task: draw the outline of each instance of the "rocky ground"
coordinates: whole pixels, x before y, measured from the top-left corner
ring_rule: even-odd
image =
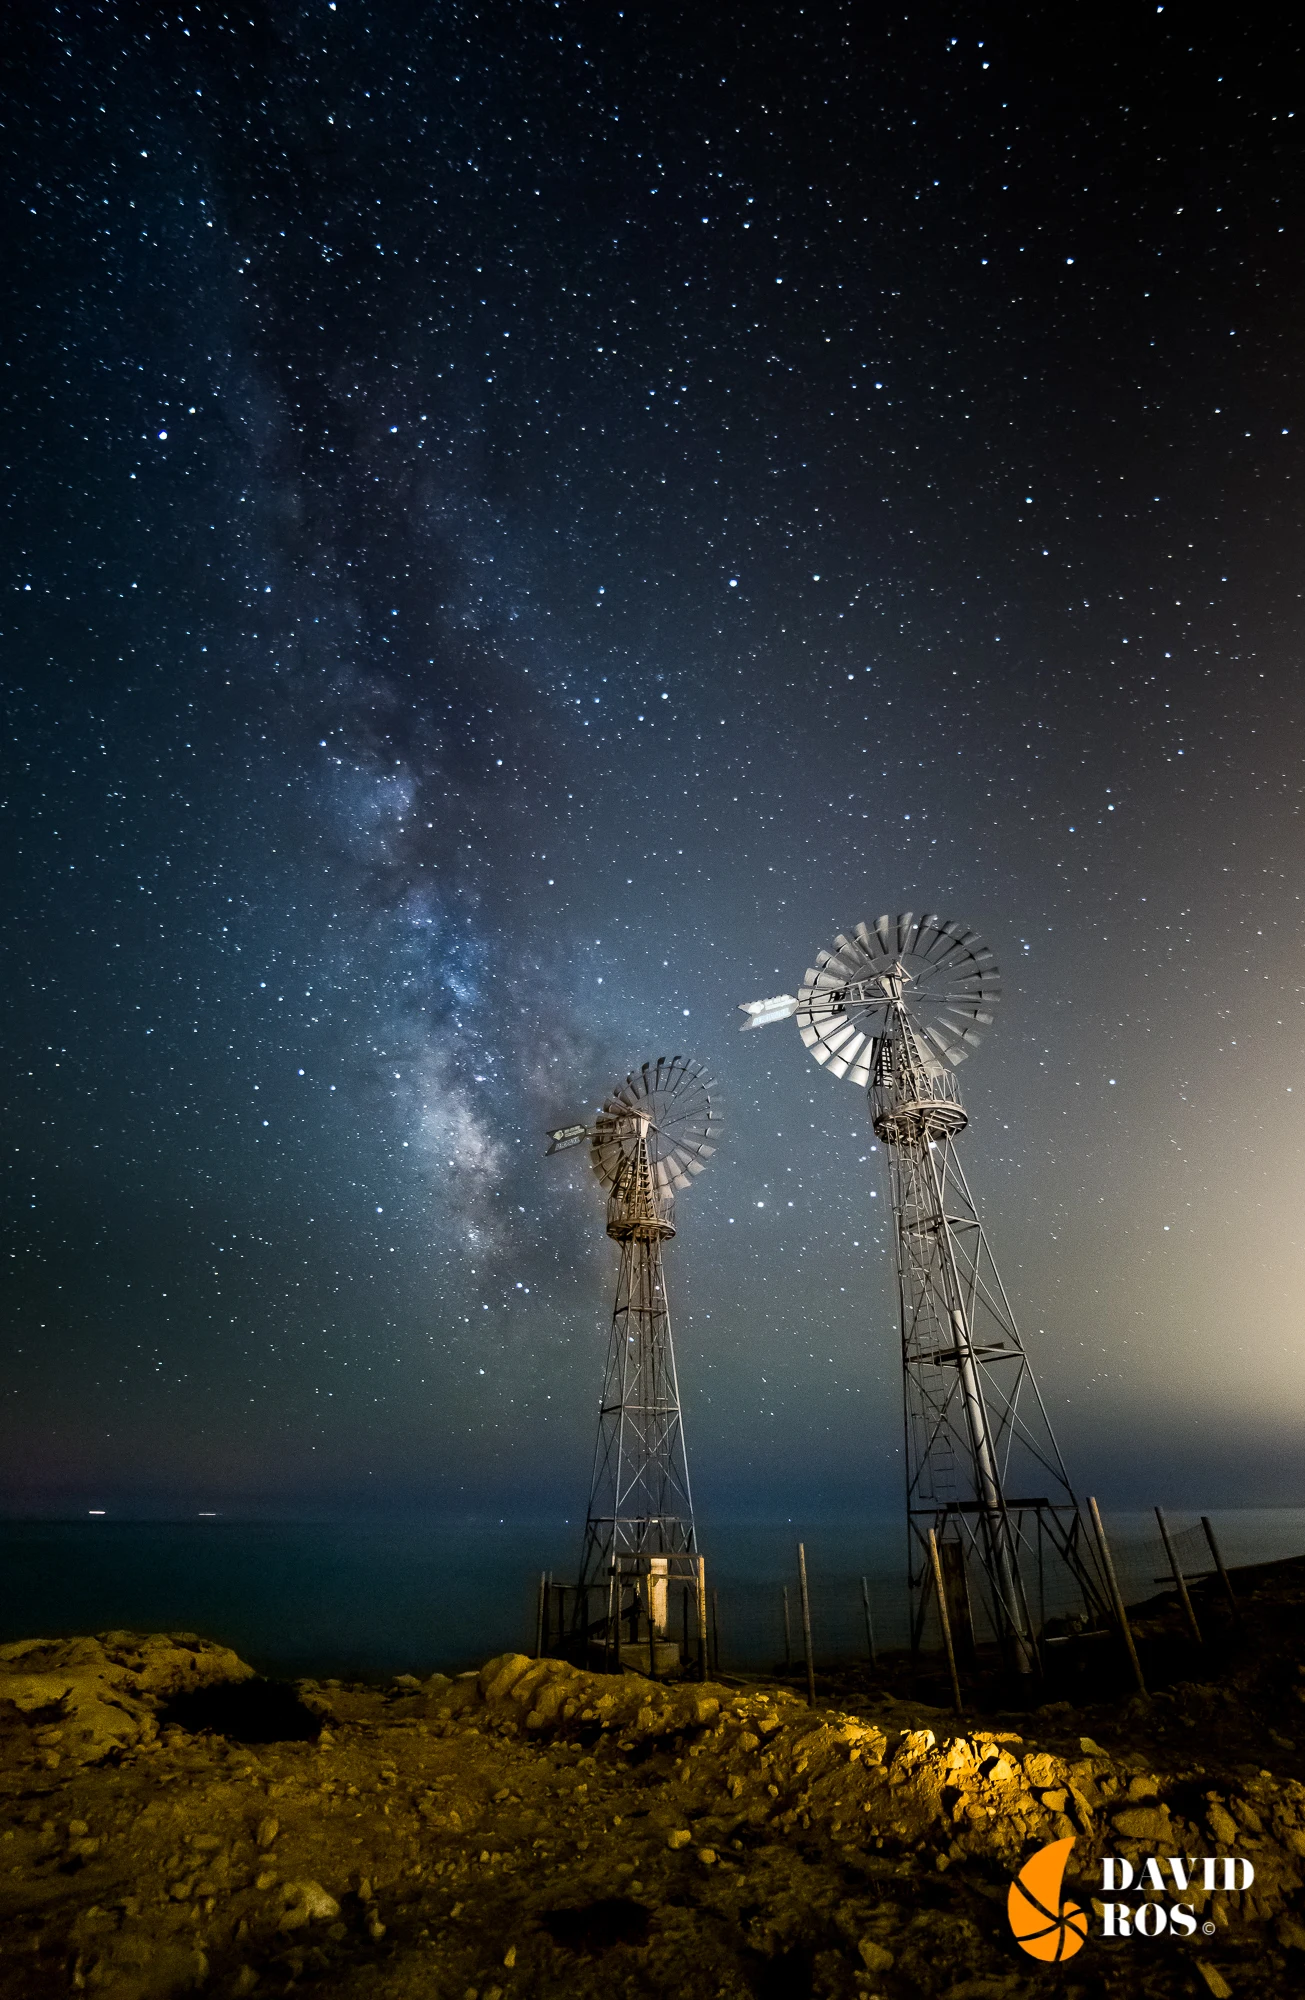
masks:
[[[1197,1604],[1210,1643],[1200,1650],[1181,1636],[1176,1607],[1158,1599],[1137,1621],[1153,1697],[1144,1703],[1116,1684],[1110,1641],[1088,1656],[1073,1695],[1025,1712],[980,1707],[955,1717],[932,1686],[912,1689],[905,1661],[820,1682],[817,1708],[779,1680],[665,1686],[506,1655],[464,1676],[372,1686],[262,1683],[234,1655],[192,1637],[125,1635],[0,1647],[0,1992],[9,2000],[82,1992],[109,2000],[157,2000],[194,1991],[235,2000],[311,1989],[325,2000],[525,2000],[525,1996],[722,1996],[722,2000],[935,1996],[940,2000],[1027,2000],[1053,1989],[1069,1997],[1305,1994],[1305,1566],[1304,1559],[1239,1573],[1240,1631],[1211,1603]],[[1248,1855],[1257,1875],[1249,1894],[1189,1893],[1199,1920],[1195,1938],[1090,1939],[1067,1966],[1040,1965],[1016,1946],[1004,1915],[1012,1874],[1043,1843],[1075,1836],[1065,1889],[1090,1909],[1104,1854]]]

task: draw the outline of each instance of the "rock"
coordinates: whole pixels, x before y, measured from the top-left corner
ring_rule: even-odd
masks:
[[[333,1919],[339,1915],[339,1904],[314,1879],[283,1883],[280,1893],[283,1904],[278,1925],[280,1930],[289,1930],[302,1927],[312,1920]]]
[[[1214,2000],[1232,2000],[1232,1989],[1218,1969],[1208,1962],[1197,1959],[1194,1964],[1196,1970]]]
[[[277,1836],[280,1824],[276,1816],[266,1815],[259,1820],[255,1834],[256,1845],[261,1851],[271,1847]]]
[[[551,1682],[541,1688],[526,1718],[526,1727],[532,1731],[551,1726],[558,1720],[562,1707],[571,1691],[560,1678],[553,1678]]]
[[[479,1670],[477,1681],[479,1691],[486,1702],[492,1703],[506,1698],[514,1686],[530,1669],[534,1663],[526,1656],[518,1654],[505,1654],[490,1660]]]
[[[894,1956],[892,1952],[869,1937],[864,1937],[858,1943],[857,1948],[866,1970],[872,1973],[888,1972],[894,1964]]]
[[[1229,1813],[1217,1802],[1212,1802],[1207,1807],[1206,1820],[1215,1841],[1229,1847],[1236,1845],[1238,1837],[1237,1825]]]
[[[666,1846],[672,1850],[679,1850],[689,1845],[691,1841],[691,1832],[687,1829],[673,1829],[666,1835]]]
[[[255,1672],[232,1651],[187,1634],[136,1634],[114,1630],[89,1639],[18,1641],[0,1648],[0,1719],[58,1714],[64,1748],[79,1763],[94,1763],[115,1752],[155,1741],[158,1736],[157,1713],[167,1700],[201,1687],[253,1678]]]
[[[1171,1831],[1169,1816],[1159,1808],[1143,1808],[1139,1807],[1116,1813],[1111,1820],[1115,1830],[1126,1838],[1144,1841],[1163,1841],[1168,1839]]]

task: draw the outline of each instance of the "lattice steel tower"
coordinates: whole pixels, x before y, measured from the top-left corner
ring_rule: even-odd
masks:
[[[705,1629],[703,1595],[662,1253],[663,1244],[675,1235],[673,1196],[701,1172],[714,1151],[720,1123],[701,1065],[682,1057],[662,1058],[626,1078],[607,1098],[594,1127],[571,1126],[550,1134],[550,1152],[589,1140],[593,1167],[608,1191],[606,1229],[620,1253],[573,1624],[574,1637],[621,1657],[636,1648],[638,1665],[660,1671],[680,1650],[668,1637],[669,1585],[677,1579],[691,1585],[697,1600],[697,1630]]]
[[[1001,989],[993,954],[979,936],[958,923],[909,913],[862,924],[819,955],[796,999],[786,995],[745,1005],[745,1029],[795,1015],[803,1043],[832,1074],[866,1087],[874,1130],[885,1150],[892,1211],[904,1388],[908,1575],[912,1601],[912,1645],[918,1647],[937,1574],[941,1576],[951,1630],[963,1655],[973,1656],[976,1640],[995,1638],[1009,1667],[1022,1677],[1040,1670],[1039,1643],[1048,1610],[1084,1613],[1093,1623],[1109,1615],[1104,1582],[955,1146],[968,1122],[952,1071],[979,1041]],[[1047,1605],[1046,1554],[1058,1570]]]

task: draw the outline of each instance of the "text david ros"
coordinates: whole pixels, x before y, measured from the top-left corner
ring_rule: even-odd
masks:
[[[1102,1863],[1102,1890],[1108,1893],[1171,1889],[1176,1896],[1196,1886],[1203,1891],[1244,1892],[1254,1883],[1254,1867],[1245,1856],[1149,1857],[1135,1866],[1122,1856],[1104,1856]],[[1198,1926],[1198,1918],[1191,1906],[1180,1901],[1169,1903],[1147,1900],[1136,1903],[1102,1901],[1102,1935],[1106,1937],[1158,1937],[1167,1931],[1178,1936],[1193,1936]]]

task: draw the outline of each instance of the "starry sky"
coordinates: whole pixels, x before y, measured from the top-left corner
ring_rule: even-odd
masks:
[[[694,1489],[707,1518],[898,1504],[901,1406],[883,1183],[862,1094],[813,1066],[790,1023],[740,1038],[737,1003],[788,990],[839,929],[884,911],[933,909],[983,930],[1007,980],[993,1030],[960,1077],[972,1121],[963,1156],[1076,1484],[1116,1501],[1300,1501],[1305,1064],[1302,860],[1301,334],[1305,111],[1291,10],[796,6],[398,5],[389,0],[161,7],[87,3],[25,10],[11,27],[5,169],[6,1217],[0,1492],[9,1511],[414,1506],[494,1514],[583,1512],[615,1254],[583,1155],[544,1158],[545,1128],[589,1115],[630,1064],[681,1051],[711,1066],[728,1129],[667,1254]]]

